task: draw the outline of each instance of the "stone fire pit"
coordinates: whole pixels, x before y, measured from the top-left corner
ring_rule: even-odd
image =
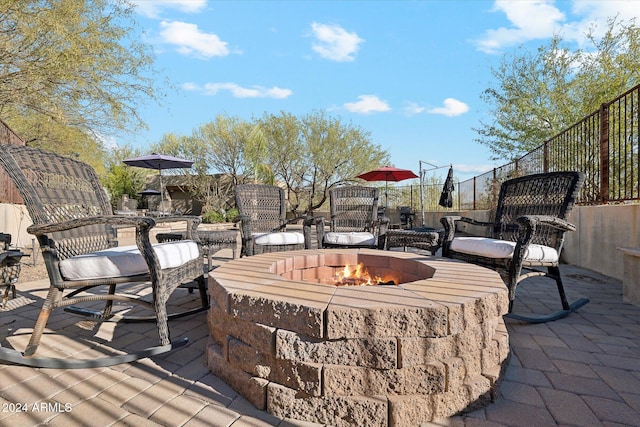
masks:
[[[336,426],[412,426],[486,405],[492,400],[509,355],[508,336],[502,317],[508,310],[507,290],[498,274],[488,269],[456,261],[403,252],[355,249],[351,250],[307,250],[266,254],[230,261],[210,273],[209,286],[211,305],[208,317],[210,336],[207,355],[209,369],[257,407],[274,415]],[[363,262],[370,272],[394,275],[400,284],[380,286],[336,286],[322,283],[339,268]]]

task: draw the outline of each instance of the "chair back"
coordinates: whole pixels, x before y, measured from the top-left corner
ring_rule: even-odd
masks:
[[[43,225],[101,215],[114,215],[109,200],[93,168],[85,163],[47,151],[31,147],[14,145],[2,145],[0,152],[0,163],[20,192],[34,225]],[[117,246],[116,233],[114,227],[107,225],[90,225],[63,232],[55,232],[38,237],[41,247],[52,247],[58,258],[63,259],[76,255]]]
[[[576,201],[585,178],[582,172],[557,172],[529,175],[512,179],[504,182],[501,187],[494,222],[493,237],[505,240],[516,241],[515,229],[516,219],[521,216],[528,215],[544,215],[566,220]],[[554,227],[546,226],[539,226],[536,230],[532,243],[548,246],[558,249],[562,246],[563,233]]]
[[[240,216],[245,218],[249,221],[243,221],[243,235],[245,231],[244,226],[248,226],[247,233],[264,232],[276,231],[285,224],[286,216],[286,208],[284,192],[282,188],[275,186],[259,184],[242,184],[235,187],[236,204]]]
[[[378,214],[379,192],[377,188],[361,186],[345,186],[331,189],[329,193],[330,197],[330,227],[332,232],[368,231],[373,232],[373,226],[377,219]]]

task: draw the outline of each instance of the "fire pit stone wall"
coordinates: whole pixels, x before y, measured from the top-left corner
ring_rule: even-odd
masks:
[[[501,316],[507,312],[508,302],[505,286],[495,272],[465,263],[408,253],[361,249],[357,250],[310,250],[267,254],[231,261],[211,272],[209,283],[211,307],[208,315],[210,338],[207,354],[209,368],[258,408],[278,416],[338,426],[413,426],[486,405],[494,396],[509,355],[508,336]],[[356,261],[382,273],[397,274],[399,286],[336,286],[319,283],[336,268]]]

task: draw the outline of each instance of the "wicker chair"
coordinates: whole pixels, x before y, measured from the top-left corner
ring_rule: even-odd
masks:
[[[566,231],[572,231],[576,228],[566,220],[577,198],[584,179],[584,174],[577,172],[554,172],[556,173],[537,174],[511,179],[502,184],[496,209],[495,218],[492,224],[458,216],[448,216],[440,219],[445,228],[445,235],[443,243],[443,256],[458,259],[492,268],[501,273],[509,291],[510,306],[508,316],[531,323],[538,323],[560,319],[588,303],[588,299],[582,298],[569,305],[567,301],[559,269],[559,261]],[[553,313],[538,315],[528,315],[512,313],[517,285],[524,280],[534,276],[544,276],[555,280],[563,309]],[[488,228],[490,237],[454,237],[458,221]]]
[[[325,217],[318,217],[314,219],[316,227],[318,248],[366,248],[383,249],[389,221],[387,217],[378,215],[379,192],[377,188],[361,186],[345,186],[331,189],[329,193],[330,201],[330,213],[329,230],[325,231]]]
[[[33,222],[27,231],[37,237],[50,280],[50,287],[24,354],[12,349],[0,348],[0,360],[21,365],[56,368],[79,368],[109,366],[163,353],[182,346],[188,342],[186,338],[172,342],[169,335],[168,319],[206,310],[208,305],[200,246],[195,230],[200,222],[199,217],[182,217],[155,219],[147,217],[113,215],[111,206],[94,170],[87,164],[49,152],[29,147],[4,144],[0,149],[0,163],[18,188]],[[120,354],[94,359],[52,358],[34,357],[51,311],[59,307],[66,307],[65,311],[91,316],[91,321],[156,321],[159,334],[160,345],[131,353]],[[190,240],[151,246],[149,238],[150,230],[160,221],[178,221],[186,221]],[[200,307],[168,315],[166,305],[169,298],[177,287],[195,282],[199,290]],[[153,311],[153,316],[124,317],[114,313],[113,301],[123,301],[141,305]],[[123,293],[116,293],[116,286],[120,292],[125,283],[151,284],[151,302]],[[136,227],[136,246],[117,247],[116,226]],[[105,300],[104,310],[96,312],[72,305]],[[96,287],[106,287],[106,292],[87,292]]]
[[[310,229],[307,225],[303,227],[303,233],[292,231],[287,231],[287,226],[305,219],[307,217],[299,217],[286,221],[286,207],[284,190],[276,186],[257,184],[242,184],[235,187],[236,204],[239,212],[236,222],[240,222],[241,240],[241,256],[251,256],[257,254],[310,248]]]

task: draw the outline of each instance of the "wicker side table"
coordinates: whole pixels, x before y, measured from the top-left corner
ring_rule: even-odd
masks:
[[[12,236],[10,234],[0,233],[0,286],[4,286],[5,290],[2,299],[2,308],[6,307],[10,292],[13,299],[16,297],[16,289],[15,285],[19,277],[21,268],[20,261],[25,254],[18,250],[14,249],[10,249],[10,245]]]
[[[433,255],[439,248],[441,244],[441,232],[432,228],[418,228],[416,229],[392,229],[387,231],[385,242],[385,249],[388,250],[393,247],[405,247],[413,247],[430,251]]]
[[[232,249],[233,257],[235,260],[237,251],[237,245],[238,231],[232,230],[198,230],[198,236],[201,242],[203,250],[203,255],[207,256],[208,271],[211,271],[211,257],[217,252],[223,249]],[[186,235],[186,232],[171,232],[169,233],[157,233],[156,238],[160,243],[165,242],[181,240],[185,239]]]

